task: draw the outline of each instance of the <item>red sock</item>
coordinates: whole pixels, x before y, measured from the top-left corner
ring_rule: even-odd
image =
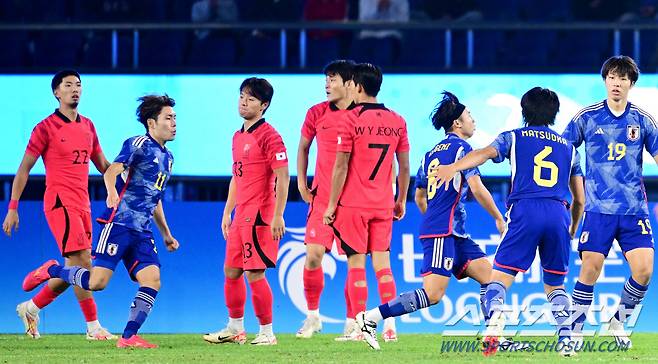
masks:
[[[367,285],[362,286],[357,286],[356,282],[362,281],[366,281],[366,273],[364,268],[348,268],[348,280],[349,288],[348,288],[350,300],[351,301],[352,313],[356,314],[360,312],[365,311],[368,295],[368,290]]]
[[[318,268],[311,270],[304,268],[303,278],[304,286],[304,292],[307,304],[308,310],[317,310],[319,306],[320,297],[324,286],[324,275],[323,271],[322,266],[318,267]]]
[[[226,305],[227,306],[230,318],[240,318],[244,317],[244,308],[246,300],[246,287],[243,276],[236,279],[225,278],[224,290]]]
[[[382,304],[386,303],[395,298],[396,294],[396,286],[391,269],[389,268],[385,268],[376,272],[376,275],[378,283],[378,290]],[[382,282],[382,277],[390,275],[390,281]]]
[[[345,299],[346,303],[346,308],[347,312],[346,313],[346,317],[349,318],[354,319],[355,315],[353,311],[352,312],[351,300],[349,294],[349,280],[346,280],[344,290]]]
[[[272,316],[273,296],[267,279],[263,278],[250,282],[250,286],[252,293],[252,301],[255,313],[259,321],[260,325],[267,325],[272,323]]]
[[[86,322],[90,322],[98,320],[97,319],[97,307],[95,302],[93,298],[89,298],[78,302],[85,318]]]
[[[54,292],[47,284],[31,299],[34,303],[39,309],[43,308],[53,302],[62,292]]]

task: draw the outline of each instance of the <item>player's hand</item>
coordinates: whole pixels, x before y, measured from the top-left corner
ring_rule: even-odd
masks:
[[[116,190],[117,189],[113,189],[110,191],[108,191],[108,195],[106,201],[107,207],[110,208],[115,208],[119,205],[120,199]]]
[[[444,185],[446,192],[449,188],[450,182],[454,177],[457,172],[454,168],[452,164],[450,165],[441,165],[428,171],[428,177],[436,179],[436,187],[437,189]]]
[[[335,220],[335,216],[336,206],[333,206],[329,205],[325,211],[323,215],[323,220],[324,224],[328,225],[332,224]]]
[[[221,227],[223,236],[225,240],[228,240],[229,232],[232,220],[231,219],[231,215],[229,214],[224,214],[222,220]]]
[[[168,251],[172,252],[177,250],[178,249],[180,245],[178,241],[174,237],[170,235],[170,236],[164,238],[165,245]]]
[[[574,224],[572,223],[569,228],[569,232],[572,239],[575,238],[577,232],[578,226],[578,224]]]
[[[395,202],[394,211],[394,220],[400,220],[405,216],[406,212],[406,201],[402,201],[398,200]]]
[[[502,219],[496,219],[495,223],[496,227],[496,228],[501,235],[503,234],[506,228],[506,222]]]
[[[3,223],[3,230],[7,236],[11,237],[12,231],[12,229],[16,231],[18,231],[19,227],[19,216],[16,209],[9,209]]]
[[[272,236],[274,240],[280,240],[283,236],[285,233],[285,222],[283,216],[278,215],[280,216],[275,215],[270,226],[271,226]]]
[[[311,191],[306,185],[298,184],[298,189],[303,200],[307,203],[311,203],[313,196]]]

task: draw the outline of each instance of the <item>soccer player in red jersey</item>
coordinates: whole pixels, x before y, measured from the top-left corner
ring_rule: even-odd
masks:
[[[89,161],[93,162],[99,172],[104,173],[109,164],[101,149],[94,125],[91,120],[77,113],[82,91],[80,75],[75,70],[62,70],[52,78],[51,87],[54,95],[59,102],[59,107],[33,129],[25,154],[13,182],[9,209],[3,223],[3,230],[9,236],[19,226],[18,202],[27,182],[30,171],[40,156],[43,158],[46,172],[46,190],[44,196],[44,211],[49,226],[67,266],[81,266],[91,269],[91,244],[92,232],[88,186]],[[24,324],[27,335],[33,338],[41,337],[38,331],[39,311],[57,298],[69,285],[60,279],[51,279],[32,299],[17,305],[17,311]],[[101,326],[97,318],[97,308],[91,293],[78,287],[74,287],[75,294],[87,322],[87,340],[103,340],[117,338]]]
[[[271,290],[265,275],[265,269],[275,267],[280,240],[286,231],[283,215],[287,199],[289,180],[287,152],[282,139],[278,132],[262,117],[269,106],[273,95],[273,88],[267,80],[260,78],[248,78],[240,85],[239,113],[243,120],[243,127],[234,134],[232,144],[233,166],[232,177],[222,220],[222,232],[227,242],[224,268],[225,278],[224,288],[226,304],[229,312],[229,323],[223,330],[203,336],[204,340],[213,343],[246,343],[246,335],[243,322],[246,291],[243,272],[250,285],[254,310],[260,324],[260,332],[250,344],[255,345],[276,345],[277,341],[272,329],[272,315],[273,299]],[[235,207],[235,216],[230,217]]]
[[[332,186],[328,206],[323,217],[325,223],[332,226],[341,252],[348,256],[348,293],[353,312],[358,313],[365,310],[368,292],[365,273],[365,256],[370,252],[377,275],[382,304],[396,297],[395,285],[390,266],[390,247],[393,219],[399,220],[404,217],[409,183],[409,145],[405,119],[376,101],[382,81],[382,73],[378,67],[368,63],[356,65],[354,69],[354,98],[358,106],[342,117],[337,137],[337,154],[332,176]],[[394,155],[396,155],[399,168],[398,179],[398,195],[396,200],[391,185],[391,179]],[[393,329],[384,324],[384,341],[393,341],[397,339]]]
[[[323,223],[322,215],[326,209],[331,187],[331,177],[336,153],[337,119],[347,110],[354,106],[351,95],[348,91],[352,76],[354,62],[346,60],[338,60],[329,63],[324,69],[327,100],[309,108],[301,130],[301,136],[298,149],[298,188],[304,201],[309,203],[305,237],[306,255],[303,276],[304,291],[307,304],[308,315],[303,325],[295,335],[300,338],[309,338],[322,328],[319,312],[319,303],[324,284],[324,275],[322,264],[324,254],[332,249],[334,238],[333,230]],[[307,174],[309,150],[314,138],[318,144],[315,173],[311,189],[307,184]],[[347,301],[347,318],[343,337],[348,337],[354,326],[354,316]]]

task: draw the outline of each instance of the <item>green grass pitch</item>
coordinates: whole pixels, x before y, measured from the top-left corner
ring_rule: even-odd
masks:
[[[158,349],[143,350],[135,349],[117,349],[114,342],[88,342],[83,335],[45,335],[39,340],[30,339],[22,335],[0,335],[0,363],[23,363],[42,364],[65,363],[177,363],[238,363],[261,364],[280,363],[399,363],[471,363],[475,362],[494,363],[551,363],[562,362],[585,363],[639,363],[658,362],[658,334],[635,333],[632,337],[634,347],[626,352],[579,353],[576,357],[562,358],[556,352],[542,353],[529,353],[523,352],[499,353],[489,359],[476,352],[464,353],[441,353],[441,341],[456,338],[442,338],[438,335],[401,334],[398,343],[381,343],[383,349],[379,352],[371,351],[364,342],[337,343],[333,339],[335,335],[324,334],[305,340],[296,338],[290,334],[278,334],[278,346],[268,347],[251,347],[247,345],[227,344],[215,345],[204,342],[200,335],[143,335],[147,339],[159,345]],[[597,342],[610,338],[596,338]]]

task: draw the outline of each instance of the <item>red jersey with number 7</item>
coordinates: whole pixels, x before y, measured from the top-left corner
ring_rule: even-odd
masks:
[[[46,188],[44,196],[44,210],[48,211],[53,209],[59,199],[61,205],[78,209],[84,211],[90,211],[90,203],[88,191],[89,161],[102,152],[94,126],[91,120],[79,114],[76,120],[70,120],[57,109],[56,111],[36,125],[32,132],[27,148],[25,152],[37,158],[42,157],[44,162],[46,178]]]
[[[410,150],[405,120],[398,114],[386,108],[383,104],[364,103],[358,105],[352,111],[345,114],[341,121],[337,137],[337,152],[347,152],[351,153],[346,181],[338,204],[342,206],[368,208],[394,208],[394,197],[391,185],[391,178],[394,154],[406,152]]]

